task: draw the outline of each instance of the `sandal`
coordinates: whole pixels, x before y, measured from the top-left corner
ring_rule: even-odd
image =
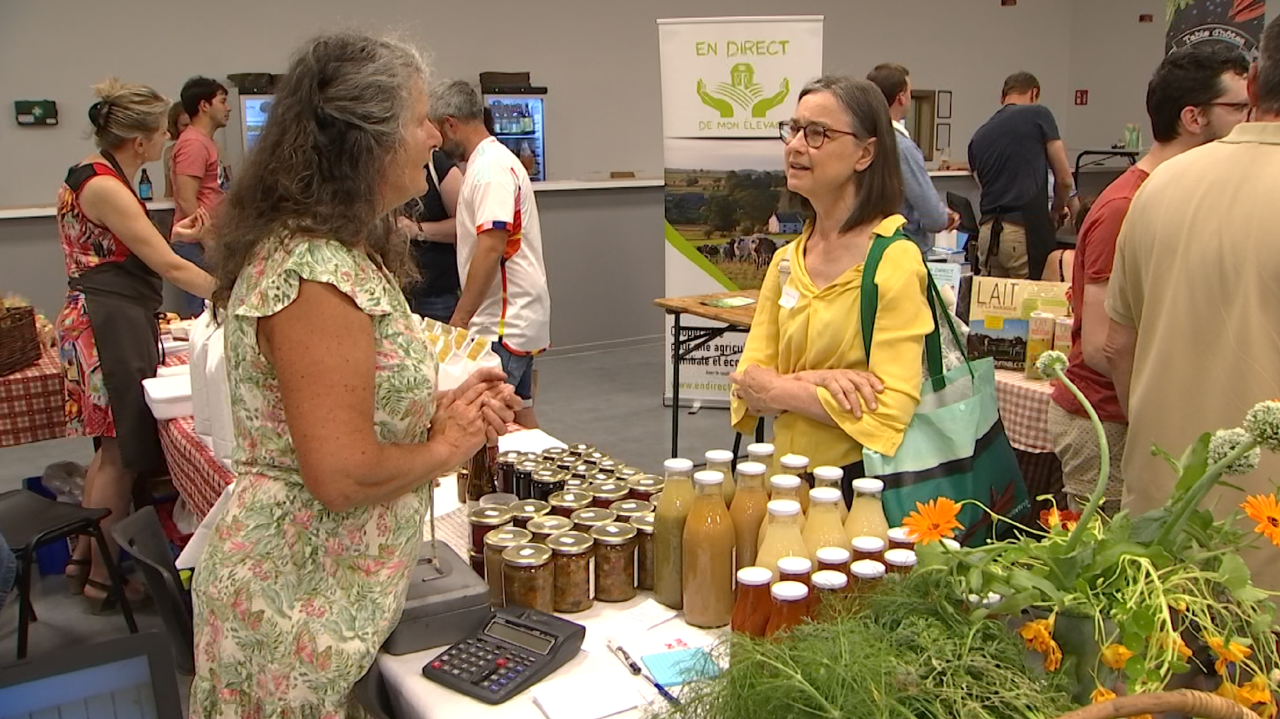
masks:
[[[73,558],[68,561],[67,568],[76,567],[83,567],[83,570],[75,573],[66,572],[64,575],[67,584],[68,592],[73,595],[77,595],[82,594],[90,573],[91,560]]]
[[[89,605],[90,612],[95,615],[101,615],[115,610],[120,605],[112,593],[112,586],[92,579],[86,579],[85,586],[104,592],[103,596],[95,597],[84,595]],[[135,611],[149,607],[152,602],[152,597],[144,589],[140,594],[128,597],[131,609]],[[128,596],[128,587],[135,586],[131,583],[126,583],[125,592]]]

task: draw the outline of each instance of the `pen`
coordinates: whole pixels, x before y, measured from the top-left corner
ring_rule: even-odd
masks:
[[[640,667],[623,647],[616,644],[611,638],[607,643],[608,648],[619,658],[632,674],[638,676],[642,673]]]
[[[666,701],[675,706],[679,706],[681,705],[680,701],[663,686],[646,673],[642,674],[642,675],[659,693]]]

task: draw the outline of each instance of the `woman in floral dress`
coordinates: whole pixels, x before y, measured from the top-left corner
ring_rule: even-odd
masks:
[[[407,237],[395,232],[389,212],[426,189],[424,166],[441,137],[426,119],[425,66],[415,50],[398,43],[350,33],[322,35],[301,47],[277,89],[271,118],[216,223],[216,305],[222,315],[236,436],[234,496],[215,528],[194,580],[196,676],[190,693],[192,718],[287,717],[318,719],[365,716],[350,695],[400,616],[410,571],[416,559],[431,481],[454,468],[503,431],[518,405],[498,370],[478,373],[453,392],[435,393],[436,362],[399,287],[412,268]]]

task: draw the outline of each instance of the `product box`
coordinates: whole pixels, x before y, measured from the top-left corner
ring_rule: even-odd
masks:
[[[1066,299],[1070,284],[1064,283],[1044,282],[982,276],[975,276],[970,300],[969,333],[967,345],[969,359],[992,357],[997,368],[1026,372],[1029,322],[1032,312],[1042,312],[1058,317],[1069,316],[1069,304]]]

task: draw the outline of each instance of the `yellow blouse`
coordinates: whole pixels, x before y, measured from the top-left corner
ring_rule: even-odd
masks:
[[[876,361],[869,369],[862,339],[860,301],[864,263],[852,267],[831,284],[819,290],[808,275],[805,256],[809,227],[787,252],[777,251],[761,287],[759,300],[738,370],[754,365],[771,368],[784,375],[810,370],[835,369],[869,370],[886,385],[874,412],[864,406],[861,420],[844,410],[824,387],[817,390],[823,406],[839,426],[832,427],[796,413],[783,413],[774,423],[775,444],[779,453],[796,453],[810,458],[812,466],[844,466],[861,460],[863,445],[890,456],[896,452],[920,399],[924,338],[934,327],[927,299],[927,271],[918,247],[912,242],[895,242],[884,252],[877,271],[878,303],[872,349]],[[758,418],[748,415],[742,400],[731,400],[731,421],[739,433],[752,434]],[[785,254],[790,261],[789,285],[799,296],[791,309],[779,305],[782,290],[778,267]],[[876,227],[873,234],[887,237],[896,234],[907,220],[895,214]]]

